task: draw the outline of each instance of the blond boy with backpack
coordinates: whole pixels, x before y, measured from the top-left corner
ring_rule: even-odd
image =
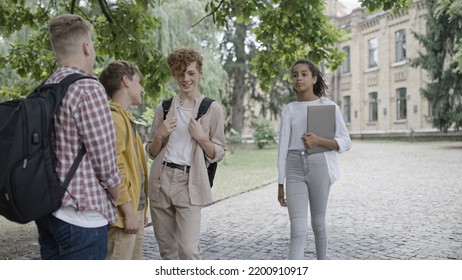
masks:
[[[82,147],[85,147],[86,151],[62,199],[58,210],[35,220],[38,228],[40,249],[42,259],[104,259],[107,251],[107,225],[117,221],[117,210],[112,200],[118,200],[120,179],[115,152],[115,131],[104,88],[95,78],[79,79],[70,85],[54,117],[53,147],[55,155],[57,176],[63,181]],[[46,84],[58,83],[66,77],[75,73],[93,77],[92,72],[96,56],[92,41],[90,24],[80,16],[70,14],[55,17],[49,21],[49,35],[59,68],[47,79]]]

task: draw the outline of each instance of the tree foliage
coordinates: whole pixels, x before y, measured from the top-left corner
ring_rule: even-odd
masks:
[[[166,56],[176,48],[183,47],[190,47],[200,51],[204,59],[203,64],[203,76],[199,85],[202,93],[217,100],[221,100],[225,97],[228,78],[227,74],[223,69],[220,58],[219,47],[220,44],[217,27],[211,23],[211,19],[206,19],[200,24],[190,27],[195,23],[204,15],[204,7],[207,0],[170,0],[165,1],[154,10],[155,17],[159,19],[160,23],[153,35],[153,43],[158,49],[162,55]],[[167,84],[167,88],[172,91],[176,90],[176,85],[173,81]]]
[[[346,34],[329,22],[329,18],[324,13],[324,7],[325,1],[319,0],[311,1],[299,0],[210,0],[206,7],[207,17],[212,17],[215,23],[224,29],[224,46],[233,46],[223,48],[225,68],[229,75],[233,89],[229,102],[232,108],[231,127],[240,132],[242,119],[233,117],[237,114],[243,115],[244,111],[238,89],[234,83],[245,83],[247,97],[258,101],[262,108],[263,117],[268,109],[271,115],[279,114],[281,103],[285,103],[289,97],[281,92],[289,92],[288,82],[289,78],[287,72],[294,61],[302,57],[307,57],[316,62],[335,69],[342,61],[343,55],[338,49],[338,44]],[[397,10],[405,8],[411,4],[411,0],[364,0],[362,4],[372,10],[379,9],[390,9]],[[237,41],[237,26],[246,26],[248,33],[244,44]],[[246,72],[244,81],[236,79],[242,71]],[[268,94],[262,95],[258,92],[256,85]]]
[[[438,16],[447,16],[449,21],[455,24],[454,26],[458,27],[459,29],[462,28],[462,1],[442,0],[438,0],[435,14]],[[462,37],[457,37],[454,47],[455,54],[454,55],[454,63],[456,64],[455,71],[462,74]]]
[[[371,11],[382,10],[386,10],[399,11],[405,9],[407,9],[410,5],[414,4],[409,0],[358,0],[358,2],[362,5],[360,6],[366,7]]]
[[[252,66],[245,69],[252,69],[254,77],[258,77],[258,84],[264,92],[275,88],[275,81],[280,80],[295,60],[301,57],[307,57],[318,63],[323,62],[333,69],[342,62],[343,55],[336,46],[345,34],[329,22],[329,18],[323,14],[324,0],[204,0],[197,2],[190,0],[172,1],[136,0],[67,0],[2,0],[0,4],[0,45],[8,43],[6,55],[0,57],[0,65],[3,69],[0,88],[0,96],[17,97],[15,93],[23,96],[44,79],[57,67],[48,39],[46,25],[51,17],[59,14],[70,13],[78,14],[90,21],[95,28],[95,47],[98,55],[97,62],[100,66],[110,60],[117,59],[129,60],[135,62],[146,77],[144,84],[147,95],[152,101],[157,99],[165,89],[165,83],[171,78],[164,60],[166,52],[176,45],[201,46],[205,51],[206,61],[212,61],[220,56],[214,52],[215,42],[222,35],[213,28],[223,28],[225,33],[234,23],[243,24],[251,28],[247,39],[252,41],[255,46],[249,60]],[[211,73],[219,73],[204,80],[203,87],[213,93],[220,92],[214,97],[222,96],[226,78],[218,64],[209,64]],[[405,7],[409,0],[362,0],[362,5],[374,9],[382,6],[384,9]],[[197,7],[204,7],[203,2],[207,1],[201,20]],[[161,13],[165,3],[171,8],[167,13]],[[177,28],[186,22],[193,27],[190,28]],[[17,74],[23,79],[7,79]],[[215,24],[207,22],[209,15]]]
[[[433,109],[432,121],[434,126],[439,129],[446,132],[452,125],[456,129],[462,128],[462,76],[460,60],[462,36],[462,9],[460,1],[446,0],[426,0],[427,11],[426,18],[427,31],[426,34],[414,34],[423,46],[426,52],[420,52],[418,57],[413,60],[413,65],[420,67],[426,70],[429,76],[429,80],[426,85],[426,87],[421,89],[422,94],[427,98]],[[450,11],[450,7],[456,8]]]
[[[131,61],[137,64],[145,77],[145,90],[150,97],[156,97],[163,89],[163,84],[170,76],[162,55],[152,43],[152,31],[158,26],[159,22],[151,13],[153,3],[149,4],[150,1],[112,1],[98,0],[76,1],[40,0],[23,0],[17,1],[5,0],[0,3],[0,33],[2,40],[10,42],[6,56],[0,57],[0,67],[14,69],[24,80],[19,80],[7,88],[3,85],[0,91],[0,95],[15,97],[14,93],[24,96],[41,81],[47,78],[56,68],[56,62],[48,39],[47,24],[51,17],[61,14],[70,13],[79,14],[90,22],[94,28],[94,37],[95,47],[98,56],[97,61],[100,63],[109,59],[122,59]],[[27,38],[16,36],[18,32],[28,32]],[[28,82],[32,86],[25,87],[20,84]]]
[[[308,1],[304,0],[211,0],[206,7],[206,11],[212,16],[217,25],[226,28],[233,22],[256,23],[251,30],[259,49],[251,62],[254,67],[254,71],[259,80],[259,85],[264,91],[268,91],[274,84],[275,80],[284,74],[293,62],[300,57],[307,57],[317,63],[325,62],[326,66],[334,69],[341,64],[344,57],[338,48],[338,43],[344,38],[345,33],[329,22],[329,18],[324,13],[324,0],[318,0]],[[411,0],[360,0],[362,5],[372,10],[381,8],[385,10],[391,9],[398,10],[407,7],[411,4]]]
[[[40,0],[16,1],[8,0],[0,4],[0,11],[3,15],[0,19],[0,46],[4,55],[0,59],[0,66],[4,69],[0,94],[9,98],[13,98],[23,96],[44,79],[56,68],[55,58],[51,50],[46,27],[49,20],[54,15],[68,13],[76,13],[90,21],[94,28],[94,42],[98,57],[96,73],[108,62],[115,59],[129,60],[137,64],[145,77],[144,84],[149,103],[157,102],[157,98],[174,90],[174,84],[168,82],[171,78],[165,63],[165,56],[176,47],[192,47],[200,50],[204,57],[204,77],[200,86],[204,94],[220,100],[225,93],[227,77],[221,66],[217,53],[217,28],[207,20],[191,29],[191,25],[203,17],[206,0],[191,0],[137,1],[74,1]],[[5,77],[14,77],[17,79],[9,79]]]
[[[327,61],[328,65],[334,68],[342,62],[343,56],[336,46],[343,36],[344,32],[336,28],[323,13],[324,8],[322,0],[307,1],[302,0],[213,0],[206,5],[206,10],[213,18],[217,25],[226,28],[234,21],[238,23],[243,22],[247,24],[255,23],[251,31],[258,47],[258,51],[251,62],[262,89],[267,92],[278,77],[286,71],[295,60],[301,57],[308,57],[316,62]]]

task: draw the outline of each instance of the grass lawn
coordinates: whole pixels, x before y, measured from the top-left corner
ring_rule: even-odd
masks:
[[[258,149],[255,144],[241,144],[232,154],[228,151],[224,159],[219,163],[212,190],[213,196],[216,201],[228,197],[236,195],[277,180],[277,169],[276,165],[277,157],[277,146],[273,145]]]

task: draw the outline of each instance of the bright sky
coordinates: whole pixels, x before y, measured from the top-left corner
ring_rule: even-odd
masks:
[[[339,0],[339,2],[342,2],[349,10],[350,8],[350,11],[360,6],[359,2],[357,1],[359,0]]]

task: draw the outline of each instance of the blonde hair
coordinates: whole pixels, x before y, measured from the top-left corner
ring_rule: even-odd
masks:
[[[77,15],[69,14],[58,16],[51,19],[48,25],[49,37],[53,50],[57,56],[68,56],[75,52],[75,49],[81,41],[83,37],[85,40],[86,38],[91,39],[91,26],[89,22],[85,20],[81,17]]]
[[[202,72],[203,58],[200,53],[193,49],[189,48],[180,48],[175,50],[168,56],[167,61],[168,66],[172,75],[177,76],[183,74],[186,70],[186,69],[191,63],[196,62],[196,66],[198,71]]]

